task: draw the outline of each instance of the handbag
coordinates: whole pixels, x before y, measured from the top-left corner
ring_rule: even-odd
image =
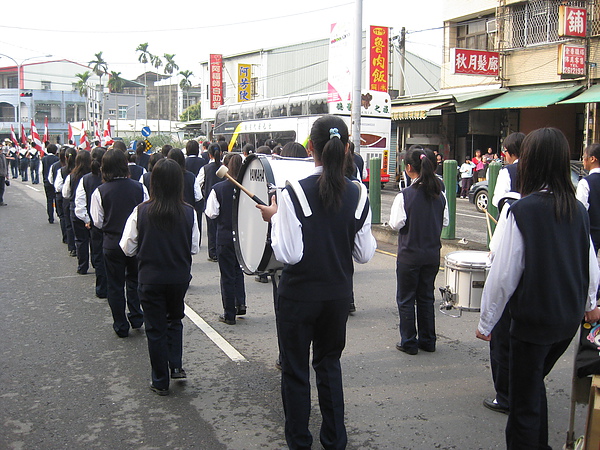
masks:
[[[586,322],[583,322],[581,328],[575,364],[575,369],[578,377],[582,378],[583,377],[594,374],[600,374],[600,323],[590,324]]]

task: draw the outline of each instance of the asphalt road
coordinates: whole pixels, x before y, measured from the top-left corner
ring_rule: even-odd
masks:
[[[187,381],[173,383],[171,396],[161,398],[149,391],[150,368],[143,330],[120,340],[113,332],[108,304],[93,295],[94,276],[77,276],[75,262],[59,239],[59,226],[46,223],[43,188],[15,180],[4,197],[9,206],[0,208],[2,275],[0,279],[0,308],[5,318],[0,327],[0,449],[61,449],[65,448],[180,449],[276,449],[285,447],[278,371],[274,364],[277,353],[271,286],[246,278],[248,314],[232,327],[217,321],[221,306],[217,265],[207,261],[205,244],[194,258],[192,283],[186,301],[190,309],[184,323],[184,366],[188,374]],[[349,318],[347,346],[342,359],[350,449],[503,449],[506,416],[483,409],[482,399],[493,394],[487,344],[474,338],[477,313],[464,313],[459,319],[437,313],[438,351],[411,356],[396,351],[398,317],[395,302],[395,259],[389,245],[367,264],[356,266],[355,295],[358,311]],[[561,448],[567,431],[572,358],[571,348],[547,378],[551,446]],[[485,232],[485,221],[465,202],[464,214]],[[319,410],[314,394],[311,429],[318,445]],[[581,434],[585,421],[582,406],[577,411],[577,432]],[[444,274],[441,270],[436,284],[444,285]]]

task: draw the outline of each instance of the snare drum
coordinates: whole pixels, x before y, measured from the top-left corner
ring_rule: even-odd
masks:
[[[488,262],[488,252],[482,251],[458,251],[447,254],[445,258],[445,265],[446,287],[455,300],[455,306],[466,311],[480,311],[482,293],[485,282],[490,266]]]
[[[255,274],[268,272],[283,268],[283,264],[275,259],[270,243],[270,224],[263,221],[261,213],[254,201],[245,194],[236,190],[233,207],[233,228],[234,244],[238,261],[246,274]],[[258,154],[252,154],[246,158],[238,174],[238,181],[265,203],[269,204],[269,195],[275,193],[279,194],[285,186],[287,181],[296,181],[308,177],[314,170],[314,161],[311,157],[306,159],[274,157]]]

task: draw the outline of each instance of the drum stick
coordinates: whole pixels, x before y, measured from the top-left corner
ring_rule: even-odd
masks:
[[[489,213],[487,209],[484,209],[484,211],[489,218],[494,221],[495,225],[496,224],[498,223],[496,219]]]
[[[254,194],[247,189],[236,180],[228,173],[228,169],[226,165],[221,165],[221,167],[217,170],[216,175],[220,178],[226,178],[237,187],[240,189],[254,201],[258,204],[262,205],[267,206],[263,201]]]

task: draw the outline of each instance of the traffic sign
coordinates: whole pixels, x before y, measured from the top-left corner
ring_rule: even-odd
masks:
[[[141,133],[144,137],[146,137],[150,136],[151,132],[151,131],[149,126],[146,126],[142,128]]]

